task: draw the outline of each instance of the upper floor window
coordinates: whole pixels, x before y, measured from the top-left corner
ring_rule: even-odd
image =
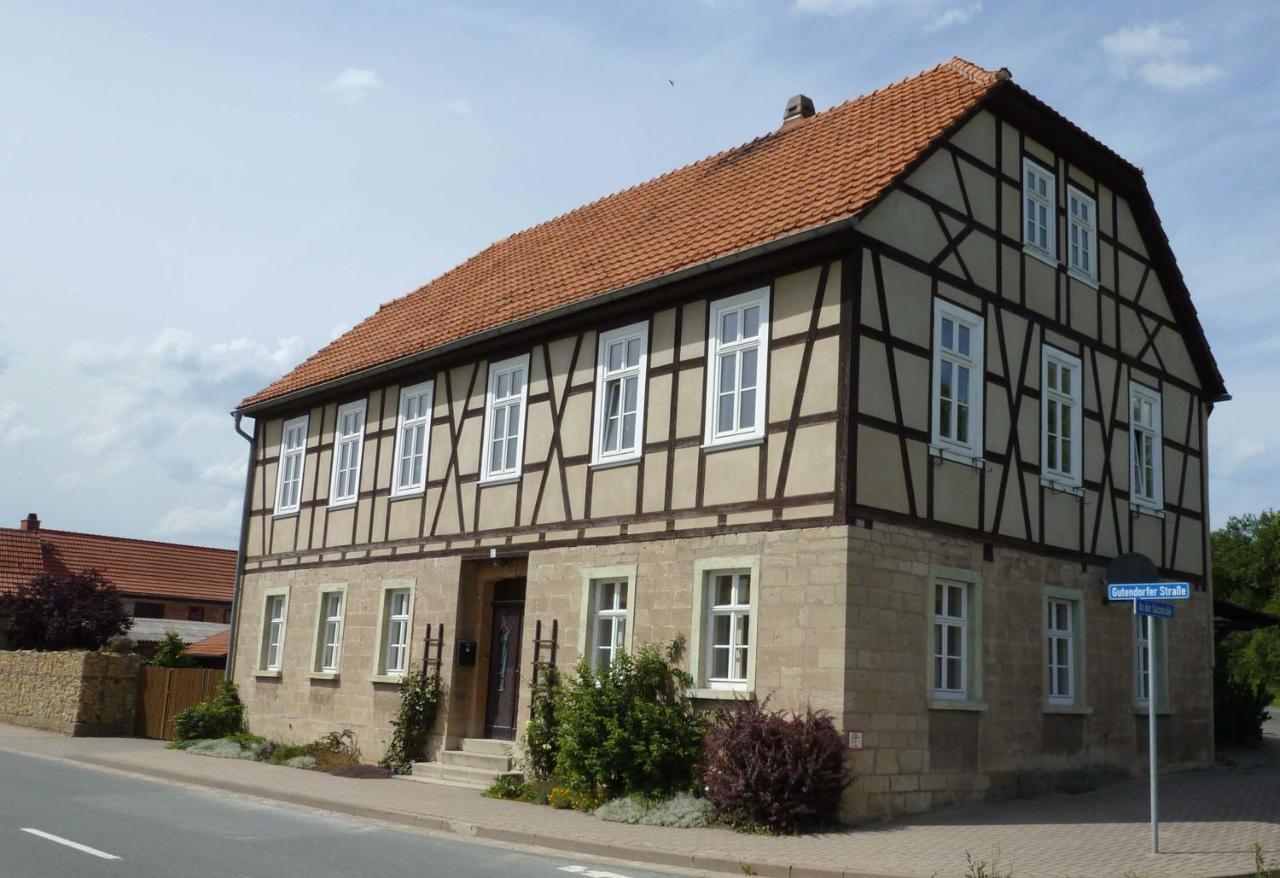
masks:
[[[1042,440],[1042,477],[1074,487],[1082,485],[1081,476],[1081,361],[1074,356],[1045,345],[1042,350],[1042,387],[1041,404]]]
[[[433,404],[433,381],[426,382],[401,388],[392,493],[395,497],[421,492],[426,486],[426,466],[430,436],[430,426]]]
[[[364,435],[366,400],[359,400],[339,407],[336,422],[330,505],[354,503],[358,495],[360,476],[360,468]]]
[[[979,459],[983,453],[982,381],[983,377],[983,322],[981,317],[939,298],[935,305],[934,346],[934,371],[932,411],[933,445]]]
[[[305,462],[305,450],[308,425],[308,416],[304,415],[287,421],[283,424],[280,455],[278,465],[278,479],[275,514],[298,512]]]
[[[714,445],[759,439],[765,435],[769,320],[769,290],[765,288],[713,302],[710,311],[710,321],[705,444]]]
[[[491,480],[517,477],[521,471],[524,431],[523,432],[529,358],[528,353],[490,365],[485,418],[487,439],[484,444],[482,476],[486,480]]]
[[[646,355],[648,323],[642,322],[600,334],[596,393],[597,405],[597,419],[594,438],[594,459],[596,463],[627,459],[639,456],[643,442]]]
[[[1090,281],[1097,281],[1097,268],[1096,253],[1097,248],[1096,207],[1094,199],[1070,185],[1067,190],[1068,212],[1068,267]]]
[[[1023,193],[1024,245],[1051,259],[1056,259],[1056,186],[1053,173],[1029,158],[1023,158]]]
[[[1159,392],[1135,382],[1130,383],[1130,404],[1131,416],[1130,429],[1131,475],[1130,498],[1131,503],[1157,510],[1163,509],[1162,436],[1161,398]]]

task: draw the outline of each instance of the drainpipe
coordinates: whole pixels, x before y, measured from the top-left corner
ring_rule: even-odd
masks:
[[[254,436],[244,431],[241,426],[243,415],[238,411],[232,413],[234,417],[234,430],[248,442],[249,448],[243,502],[240,537],[236,559],[235,578],[232,600],[231,617],[225,678],[229,681],[233,681],[240,606],[240,600],[247,543],[255,461],[255,443]]]

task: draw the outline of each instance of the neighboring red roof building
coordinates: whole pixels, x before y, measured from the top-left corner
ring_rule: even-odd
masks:
[[[13,592],[20,585],[43,573],[77,573],[95,568],[124,595],[163,602],[231,604],[235,581],[236,551],[118,537],[44,529],[33,512],[16,529],[0,528],[0,594]]]
[[[191,644],[186,651],[189,655],[201,658],[225,658],[228,652],[229,644],[229,629]]]

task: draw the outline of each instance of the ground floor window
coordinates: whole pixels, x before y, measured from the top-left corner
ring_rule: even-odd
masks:
[[[287,589],[273,589],[264,593],[262,632],[260,654],[259,669],[268,672],[279,672],[282,666],[282,662],[286,628],[288,597]]]
[[[404,582],[384,583],[382,591],[379,632],[379,646],[376,656],[375,677],[401,677],[407,672],[409,660],[413,596],[413,588]]]
[[[1135,699],[1139,708],[1148,709],[1151,702],[1151,676],[1152,654],[1154,649],[1157,659],[1157,705],[1162,709],[1168,706],[1168,653],[1165,647],[1165,625],[1163,621],[1144,616],[1135,616]]]
[[[1071,601],[1051,598],[1048,602],[1048,614],[1047,637],[1049,672],[1049,702],[1056,704],[1070,704],[1074,696],[1074,646]]]
[[[708,645],[709,649],[708,680],[713,687],[720,685],[731,686],[746,685],[751,645],[750,631],[752,584],[750,571],[730,572],[715,572],[709,578]]]
[[[324,589],[320,595],[317,629],[316,656],[313,662],[313,671],[326,674],[337,674],[340,669],[345,616],[346,600],[345,588]]]
[[[982,694],[981,655],[981,581],[978,575],[968,570],[937,567],[931,569],[929,583],[925,592],[926,608],[926,639],[925,646],[927,695],[930,701],[979,702]]]
[[[626,580],[606,580],[595,583],[595,629],[593,633],[593,654],[592,663],[596,670],[606,670],[621,652],[625,651],[628,607],[628,584]]]

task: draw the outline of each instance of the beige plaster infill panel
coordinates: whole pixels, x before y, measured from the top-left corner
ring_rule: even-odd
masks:
[[[807,332],[812,319],[821,271],[819,265],[808,269],[777,277],[773,284],[773,296],[771,316],[771,337],[775,339]]]
[[[705,464],[703,504],[708,506],[757,500],[761,446],[748,447],[716,451],[705,454]]]
[[[835,490],[836,426],[833,422],[804,427],[797,430],[790,460],[786,490],[787,496],[794,496],[829,492]]]
[[[593,470],[591,477],[592,481],[590,514],[592,518],[601,518],[634,515],[637,505],[636,500],[639,487],[639,462],[636,463]]]

